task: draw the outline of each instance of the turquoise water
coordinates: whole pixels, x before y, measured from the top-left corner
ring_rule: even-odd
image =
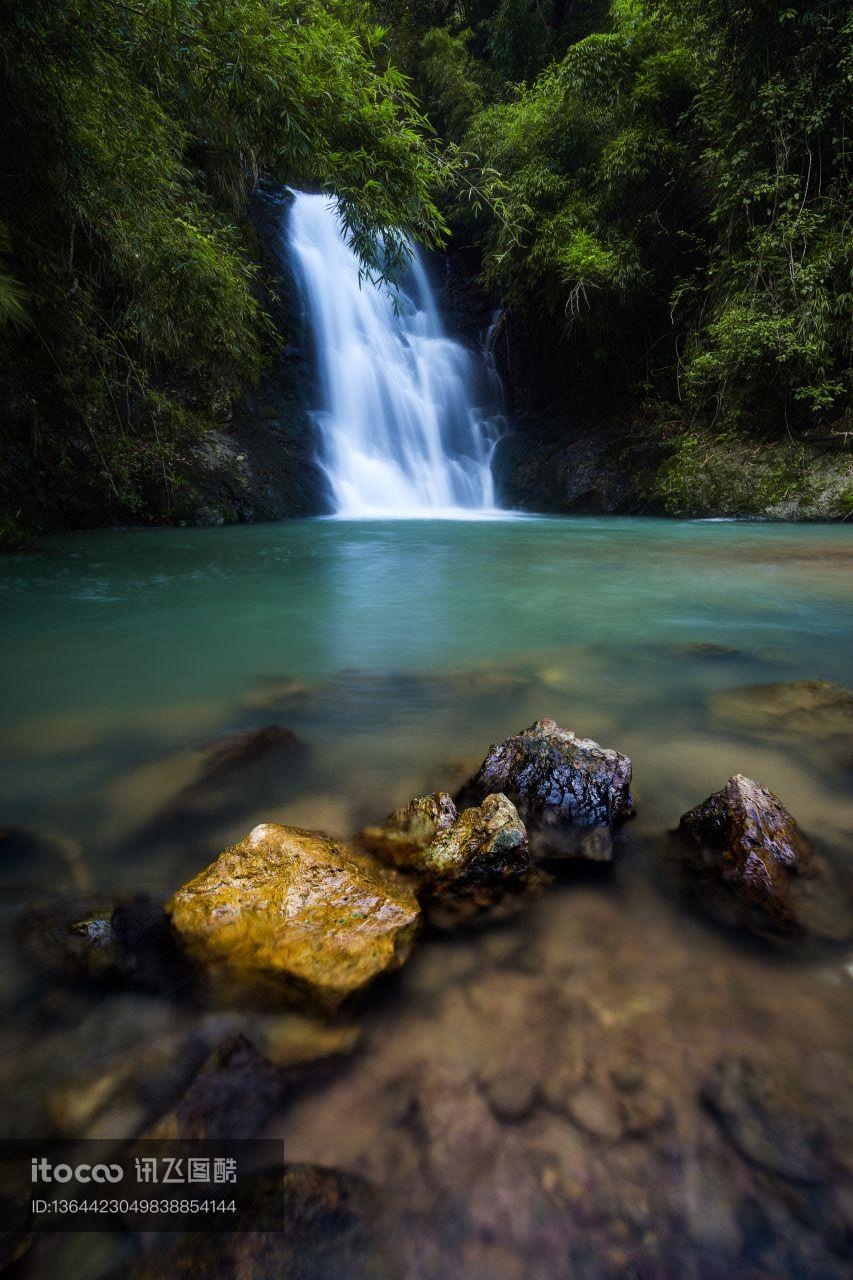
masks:
[[[312,749],[311,768],[298,794],[286,787],[256,815],[249,797],[235,824],[257,816],[290,816],[339,829],[380,813],[424,785],[449,784],[496,739],[546,714],[633,756],[642,826],[666,825],[735,771],[756,770],[811,822],[819,819],[829,843],[841,843],[848,814],[836,795],[843,782],[798,744],[726,724],[714,710],[714,694],[753,683],[814,678],[851,683],[853,530],[847,528],[593,518],[390,522],[313,521],[220,529],[97,532],[46,539],[43,553],[0,562],[2,700],[0,820],[50,826],[82,843],[96,875],[140,877],[168,888],[169,858],[153,869],[133,846],[133,831],[199,768],[199,748],[222,733],[277,721],[298,733]]]
[[[286,1158],[365,1177],[401,1217],[389,1277],[551,1280],[555,1277],[843,1277],[850,1220],[852,956],[844,943],[787,958],[733,936],[696,912],[676,886],[670,833],[682,812],[743,771],[780,795],[841,877],[852,868],[851,738],[844,714],[773,689],[804,679],[853,684],[853,529],[599,519],[501,521],[307,522],[223,529],[108,532],[50,538],[39,555],[0,560],[0,822],[49,834],[37,857],[0,871],[2,1023],[0,1027],[0,1132],[131,1137],[171,1105],[176,1065],[191,1079],[195,1048],[240,1030],[266,1048],[307,1034],[299,1019],[200,1006],[184,993],[73,988],[28,963],[16,939],[19,909],[52,889],[146,889],[166,895],[259,820],[280,820],[344,836],[424,789],[455,788],[480,762],[489,744],[545,715],[632,756],[638,817],[622,831],[614,866],[592,878],[566,870],[516,918],[476,932],[421,938],[405,969],[349,1015],[357,1051],[316,1080],[311,1068],[263,1130],[282,1141]],[[217,738],[274,723],[297,735],[285,753],[198,790]],[[734,1137],[708,1113],[707,1089],[744,1060],[755,1065],[763,1095],[727,1101],[743,1113]],[[96,1280],[106,1263],[81,1235],[60,1265],[69,1279]],[[836,1152],[800,1186],[797,1168],[819,1143]],[[792,1182],[766,1173],[768,1144],[796,1167]],[[120,1270],[127,1242],[105,1238],[105,1259]],[[27,1277],[56,1273],[34,1253]]]

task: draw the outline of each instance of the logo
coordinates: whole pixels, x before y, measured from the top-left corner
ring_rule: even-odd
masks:
[[[118,1164],[81,1164],[73,1166],[63,1163],[53,1164],[43,1157],[31,1159],[31,1174],[33,1183],[48,1182],[68,1183],[72,1181],[82,1183],[117,1183],[123,1179],[123,1168]]]

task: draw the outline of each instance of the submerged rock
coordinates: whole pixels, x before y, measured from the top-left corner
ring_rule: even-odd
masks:
[[[105,1280],[160,1280],[164,1274],[179,1280],[223,1280],[234,1277],[251,1278],[286,1277],[298,1280],[395,1280],[415,1274],[400,1266],[402,1227],[391,1215],[387,1190],[375,1188],[359,1176],[339,1169],[303,1164],[287,1164],[276,1169],[248,1173],[240,1179],[244,1199],[251,1198],[243,1230],[198,1232],[167,1236],[158,1248],[150,1248],[105,1274]],[[281,1230],[252,1229],[252,1212],[263,1225],[280,1218]]]
[[[272,824],[261,824],[238,844],[229,848],[173,896],[166,908],[183,949],[215,978],[261,992],[305,998],[331,1008],[373,981],[379,974],[399,967],[409,955],[421,914],[414,896],[404,887],[389,884],[322,833]]]
[[[227,735],[208,744],[200,753],[197,776],[162,806],[138,838],[151,842],[184,837],[187,832],[196,844],[212,836],[225,825],[230,827],[242,819],[248,820],[268,806],[280,804],[304,783],[310,764],[310,747],[293,732],[277,724],[269,724],[263,727]]]
[[[67,889],[76,892],[84,892],[90,886],[90,876],[79,844],[69,837],[52,831],[26,827],[0,826],[0,889],[18,890],[36,888]]]
[[[833,1143],[828,1130],[816,1116],[805,1111],[800,1091],[787,1088],[771,1068],[742,1057],[725,1057],[718,1062],[702,1085],[702,1100],[717,1122],[723,1134],[744,1159],[761,1169],[796,1182],[815,1183],[830,1181],[834,1166]]]
[[[817,679],[752,685],[718,692],[711,699],[711,711],[715,723],[761,733],[782,733],[796,736],[818,733],[831,736],[849,734],[853,728],[853,691],[824,680]]]
[[[54,900],[35,904],[24,912],[17,924],[18,937],[27,955],[39,968],[75,980],[88,980],[155,990],[176,985],[181,979],[179,961],[162,906],[144,894],[128,895],[113,903],[94,900]]]
[[[176,1094],[186,1087],[210,1050],[202,1027],[191,1027],[186,1030],[145,1039],[131,1049],[97,1061],[51,1092],[46,1105],[46,1115],[51,1133],[68,1138],[129,1138],[138,1134],[169,1105]]]
[[[710,907],[728,923],[785,933],[801,933],[805,928],[792,893],[794,878],[813,867],[813,848],[779,799],[761,784],[742,775],[734,775],[724,788],[681,817],[679,831],[692,848],[686,863],[697,891]]]
[[[254,1136],[283,1098],[287,1077],[283,1070],[263,1056],[245,1035],[239,1033],[230,1037],[213,1052],[172,1110],[158,1120],[146,1133],[146,1138],[193,1139],[215,1139],[246,1138]]]
[[[457,811],[452,799],[446,792],[437,792],[429,795],[417,796],[406,805],[393,811],[382,826],[366,827],[360,834],[360,843],[372,853],[393,865],[417,868],[421,854],[440,833],[453,826],[457,819]]]
[[[457,805],[479,803],[490,793],[501,792],[511,800],[528,829],[531,852],[541,857],[577,857],[606,862],[612,857],[611,828],[634,814],[630,791],[632,772],[631,760],[615,750],[604,748],[592,740],[580,738],[546,718],[497,745],[493,745],[476,775],[463,786],[456,798]]]

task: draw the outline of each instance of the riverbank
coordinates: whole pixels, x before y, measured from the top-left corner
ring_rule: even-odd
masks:
[[[829,431],[813,438],[758,439],[732,433],[716,433],[708,426],[688,425],[678,415],[667,421],[643,418],[626,411],[603,412],[582,400],[521,418],[498,444],[493,464],[499,501],[508,507],[525,511],[559,514],[659,515],[693,518],[744,518],[800,522],[845,520],[853,513],[853,449],[846,435]]]

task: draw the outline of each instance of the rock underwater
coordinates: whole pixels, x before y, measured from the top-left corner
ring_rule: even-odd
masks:
[[[476,804],[492,792],[501,792],[511,800],[528,829],[531,853],[538,858],[579,858],[595,861],[612,860],[612,828],[635,813],[630,792],[633,765],[628,757],[589,739],[580,738],[551,719],[544,719],[490,749],[477,774],[464,784],[455,799],[457,805]]]
[[[165,907],[179,941],[188,957],[226,985],[275,996],[307,1001],[332,1009],[384,972],[398,968],[407,958],[420,922],[420,907],[407,886],[390,884],[323,833],[264,823],[227,850],[172,897]]]

